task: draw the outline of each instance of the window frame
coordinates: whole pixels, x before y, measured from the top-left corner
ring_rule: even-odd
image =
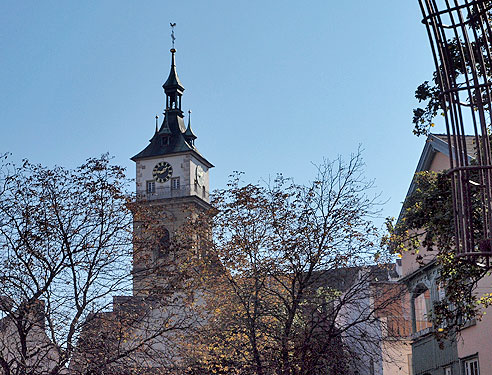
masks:
[[[180,176],[171,178],[171,190],[180,190],[181,187],[180,182]]]
[[[463,363],[464,375],[480,375],[480,368],[478,356],[464,360]],[[472,364],[476,365],[475,369],[469,367]]]
[[[156,184],[155,180],[150,180],[146,181],[146,193],[149,194],[154,194],[156,191]],[[151,187],[150,189],[148,188]]]
[[[432,313],[432,309],[433,305],[431,292],[429,288],[423,286],[419,287],[414,291],[412,299],[413,319],[414,320],[413,325],[414,334],[418,334],[422,332],[425,332],[432,328],[432,322],[430,319],[430,314]]]

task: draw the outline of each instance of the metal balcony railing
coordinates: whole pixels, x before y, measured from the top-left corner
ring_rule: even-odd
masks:
[[[175,198],[189,196],[196,196],[201,198],[208,202],[209,200],[209,192],[202,186],[195,184],[191,185],[183,185],[178,188],[164,187],[156,187],[153,191],[149,191],[143,190],[137,191],[137,200],[155,200],[162,199]]]

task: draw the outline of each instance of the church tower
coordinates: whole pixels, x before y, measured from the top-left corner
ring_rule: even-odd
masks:
[[[166,98],[166,102],[163,120],[159,128],[157,116],[155,132],[147,146],[140,152],[131,158],[136,164],[136,185],[137,201],[139,205],[149,207],[158,217],[158,246],[142,246],[134,245],[133,264],[133,283],[134,295],[144,295],[160,281],[155,271],[158,265],[166,255],[166,250],[175,233],[186,220],[191,211],[197,212],[209,209],[209,170],[214,166],[200,154],[195,145],[196,136],[191,129],[191,111],[188,111],[187,127],[185,123],[182,108],[182,95],[185,90],[177,74],[175,59],[176,50],[171,48],[171,67],[169,75],[163,86]],[[139,228],[139,223],[135,220],[134,229],[136,233],[143,233]]]

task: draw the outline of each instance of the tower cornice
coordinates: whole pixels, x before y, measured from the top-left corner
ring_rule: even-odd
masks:
[[[130,159],[134,161],[146,160],[150,160],[158,158],[164,156],[169,157],[173,156],[186,155],[188,154],[193,156],[206,166],[208,168],[212,168],[215,166],[211,163],[198,152],[194,150],[193,150],[188,151],[171,153],[159,154],[150,156],[142,157],[138,157],[138,155],[135,156]]]

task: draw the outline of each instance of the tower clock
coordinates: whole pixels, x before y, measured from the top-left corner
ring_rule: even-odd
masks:
[[[158,228],[154,236],[148,236],[143,232],[147,226],[135,222],[134,229],[136,237],[148,241],[149,237],[156,238],[155,245],[143,245],[135,244],[133,258],[133,271],[134,295],[144,295],[157,286],[166,284],[166,280],[157,272],[157,267],[164,264],[172,249],[173,239],[184,223],[188,223],[190,218],[199,213],[209,211],[209,170],[214,166],[200,154],[195,144],[196,136],[191,128],[191,120],[189,116],[187,127],[185,124],[181,100],[184,90],[176,71],[175,58],[176,49],[171,49],[171,70],[163,87],[166,97],[164,117],[161,126],[157,125],[149,145],[131,159],[136,162],[136,182],[137,202],[146,206],[146,214],[152,215],[152,227]]]
[[[164,161],[157,163],[153,169],[153,173],[152,174],[156,182],[163,183],[164,183],[170,179],[172,175],[173,171],[173,170],[172,166],[168,163]]]

